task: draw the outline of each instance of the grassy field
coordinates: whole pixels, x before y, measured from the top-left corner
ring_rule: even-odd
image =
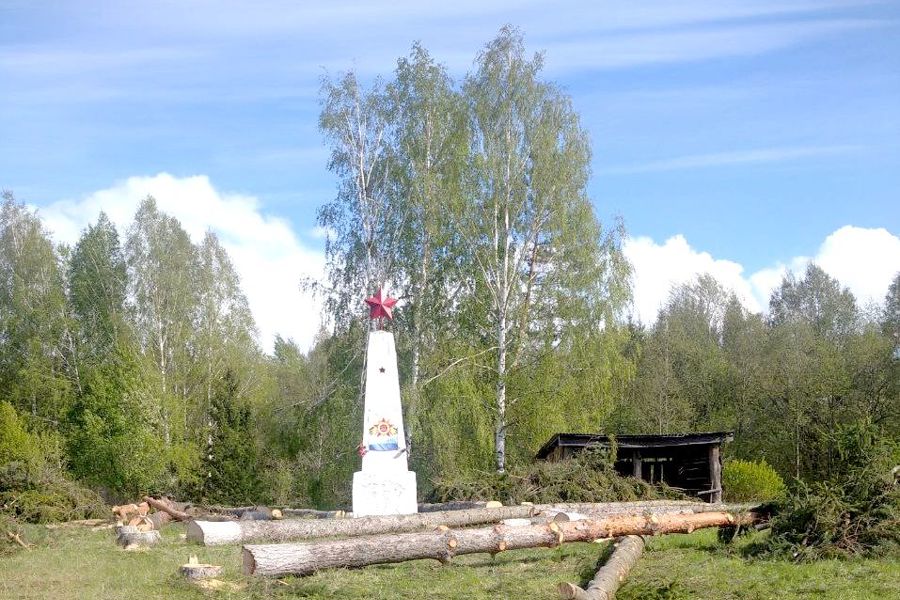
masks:
[[[163,544],[146,552],[124,552],[114,545],[112,531],[58,530],[30,527],[26,534],[38,544],[32,549],[0,558],[0,599],[107,599],[111,600],[263,598],[282,599],[460,599],[473,600],[506,598],[557,599],[555,587],[559,581],[584,582],[590,578],[601,548],[594,544],[570,544],[555,550],[540,549],[502,553],[494,559],[487,555],[460,557],[449,567],[428,561],[320,573],[312,577],[277,580],[250,580],[240,576],[240,553],[237,547],[205,548],[186,544],[180,537],[182,527],[175,525],[163,532]],[[717,542],[714,529],[683,536],[672,535],[650,540],[645,554],[617,597],[622,600],[658,600],[665,599],[754,600],[804,598],[847,600],[900,599],[900,558],[832,561],[803,565],[740,558],[739,546],[723,546]],[[224,565],[226,573],[219,589],[202,589],[178,579],[177,566],[187,561],[189,553],[196,553],[201,561]]]

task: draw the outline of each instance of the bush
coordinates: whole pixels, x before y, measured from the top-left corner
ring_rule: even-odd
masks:
[[[484,473],[466,476],[442,478],[435,481],[429,500],[435,502],[446,502],[458,500],[497,500],[505,504],[534,503],[627,501],[664,498],[685,498],[682,494],[665,487],[656,487],[638,479],[620,476],[614,469],[614,452],[599,449],[583,451],[571,459],[557,462],[540,461],[526,467],[512,470],[506,473]]]
[[[834,454],[834,470],[826,480],[809,483],[798,482],[795,489],[784,500],[777,504],[770,537],[764,545],[752,550],[766,554],[789,557],[799,561],[823,558],[876,554],[900,547],[900,486],[895,479],[894,468],[900,461],[900,450],[894,441],[879,434],[878,430],[870,425],[855,425],[839,429],[828,437],[828,451]]]
[[[96,367],[85,370],[82,389],[69,415],[68,450],[72,472],[88,484],[99,487],[122,499],[130,499],[155,490],[164,485],[167,466],[167,449],[147,421],[142,403],[146,392],[139,381],[136,365],[123,355]]]
[[[62,470],[62,443],[58,437],[51,434],[36,435],[26,430],[10,403],[2,402],[0,406],[0,514],[22,521],[37,523],[105,516],[107,510],[99,495],[68,478]]]
[[[769,502],[774,501],[782,497],[786,491],[786,485],[778,473],[764,460],[759,462],[739,460],[732,460],[725,463],[722,474],[723,492],[725,500],[729,502]]]

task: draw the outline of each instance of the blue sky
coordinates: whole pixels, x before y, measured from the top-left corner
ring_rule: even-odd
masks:
[[[61,240],[70,239],[101,208],[126,215],[136,194],[162,186],[173,194],[170,210],[199,232],[212,227],[232,242],[233,251],[278,256],[281,277],[292,277],[291,256],[315,264],[321,242],[314,234],[314,210],[335,192],[317,125],[319,76],[354,68],[365,78],[387,74],[418,39],[461,80],[479,50],[505,22],[520,26],[530,49],[546,51],[546,76],[568,90],[593,140],[594,160],[590,190],[602,219],[621,214],[634,241],[636,266],[647,285],[641,286],[648,314],[672,280],[663,276],[673,262],[687,273],[707,269],[747,287],[748,305],[759,309],[776,273],[830,253],[838,259],[888,262],[869,276],[874,297],[888,273],[900,267],[900,2],[812,0],[585,2],[364,1],[348,3],[174,1],[105,3],[73,1],[0,0],[0,185],[41,210]],[[258,220],[263,242],[274,227],[291,250],[253,247],[247,236],[208,216],[221,201]],[[279,324],[260,324],[265,338]],[[207,203],[185,194],[188,189],[208,199]],[[848,279],[852,290],[869,288]],[[309,332],[289,326],[298,338]],[[836,276],[852,267],[834,266]]]

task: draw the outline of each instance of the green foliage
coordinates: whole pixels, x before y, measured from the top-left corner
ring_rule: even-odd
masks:
[[[840,428],[828,436],[830,449],[840,460],[826,479],[809,483],[799,482],[786,499],[778,504],[776,516],[772,519],[772,533],[766,544],[753,550],[788,557],[800,561],[820,558],[879,553],[900,548],[900,488],[893,468],[900,463],[900,449],[894,440],[885,437],[871,425],[851,425]]]
[[[149,400],[140,381],[140,373],[136,364],[127,357],[120,354],[89,370],[84,377],[83,389],[70,415],[69,453],[73,472],[87,482],[105,489],[125,499],[134,498],[158,489],[165,481],[167,454],[161,440],[148,421],[143,403]]]
[[[770,502],[781,498],[787,488],[781,476],[764,460],[758,461],[748,461],[735,459],[725,462],[722,472],[722,479],[724,499],[728,502]]]
[[[262,489],[259,467],[260,462],[253,434],[253,423],[250,407],[238,397],[239,382],[234,374],[229,371],[215,386],[207,429],[208,440],[201,468],[204,475],[200,492],[202,499],[215,503],[243,505],[257,503],[269,494]]]
[[[26,430],[12,406],[6,402],[0,402],[0,513],[27,522],[41,523],[98,516],[106,513],[104,504],[97,494],[70,480],[61,469],[62,450],[59,437],[48,434],[36,435]]]
[[[664,487],[655,487],[641,480],[618,475],[613,467],[614,454],[603,450],[581,452],[572,459],[557,462],[539,461],[526,468],[516,468],[504,473],[483,473],[472,476],[449,477],[436,479],[430,500],[437,502],[444,502],[456,500],[497,500],[505,504],[534,503],[631,501],[664,498],[684,498],[681,494]]]
[[[71,399],[70,360],[72,356],[68,326],[69,322],[59,256],[36,214],[24,205],[17,202],[10,193],[4,192],[0,213],[0,329],[3,333],[0,343],[0,399],[8,400],[21,411],[27,411],[31,420],[44,424],[58,424],[59,415],[66,410]]]
[[[12,405],[7,402],[0,402],[0,464],[7,464],[14,463],[19,464],[25,475],[37,475],[44,463],[39,438],[29,433],[25,428]]]

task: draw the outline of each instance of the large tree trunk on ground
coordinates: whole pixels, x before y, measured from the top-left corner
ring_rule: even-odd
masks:
[[[344,518],[352,515],[344,510],[326,511],[311,509],[303,509],[285,508],[281,511],[285,517],[300,518]]]
[[[488,503],[484,501],[449,501],[451,502],[435,503],[420,503],[418,506],[418,512],[422,513],[455,510],[463,510],[486,507]]]
[[[326,537],[356,536],[421,531],[440,526],[461,527],[501,522],[516,525],[545,523],[549,521],[569,521],[623,514],[637,514],[650,511],[654,514],[673,513],[689,514],[703,512],[748,510],[753,505],[714,505],[698,502],[674,501],[650,501],[644,502],[589,503],[516,506],[447,511],[407,515],[363,517],[354,519],[302,520],[263,523],[247,522],[212,522],[204,520],[193,520],[187,526],[187,539],[209,546],[253,542],[283,542]]]
[[[616,515],[604,518],[516,527],[501,525],[485,528],[453,530],[442,528],[432,532],[380,535],[352,539],[292,544],[248,545],[243,547],[243,573],[273,576],[292,574],[307,575],[326,568],[353,567],[428,558],[446,562],[456,555],[476,553],[496,553],[506,550],[539,547],[555,547],[565,542],[586,541],[628,535],[651,535],[671,533],[688,533],[701,528],[754,523],[754,513],[736,515],[724,511],[695,514],[672,514]]]
[[[202,521],[191,521],[187,528],[187,540],[201,543],[207,546],[254,541],[286,541],[324,537],[355,536],[389,533],[419,531],[440,526],[455,527],[499,522],[506,519],[531,517],[536,512],[533,506],[514,506],[507,507],[461,510],[405,515],[363,517],[351,519],[296,520],[276,521],[249,521],[221,523]]]
[[[576,512],[591,515],[596,514],[617,513],[623,511],[639,512],[646,509],[651,511],[688,508],[696,512],[727,511],[746,510],[756,505],[750,504],[711,504],[695,500],[640,500],[638,501],[608,502],[599,502],[593,503],[587,502],[535,504],[534,508],[539,512],[555,511]]]
[[[283,512],[279,509],[273,509],[266,506],[258,505],[259,506],[239,507],[232,507],[212,506],[201,508],[199,512],[206,513],[209,515],[223,517],[222,520],[227,517],[235,518],[245,520],[275,520],[283,518]],[[217,520],[215,519],[210,519],[204,514],[202,518],[206,520]],[[195,518],[201,518],[202,515],[195,515]]]
[[[643,552],[644,546],[644,540],[639,536],[627,536],[617,541],[615,549],[603,566],[599,569],[587,587],[583,589],[573,583],[559,583],[558,590],[563,600],[612,600],[616,592]]]

